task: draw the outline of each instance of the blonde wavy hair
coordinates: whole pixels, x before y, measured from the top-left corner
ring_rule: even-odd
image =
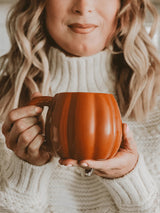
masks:
[[[149,0],[121,0],[121,7],[117,15],[117,27],[111,42],[112,50],[117,54],[113,54],[112,67],[116,71],[117,81],[117,91],[119,100],[119,104],[122,114],[137,119],[143,119],[154,106],[156,98],[160,93],[160,62],[158,52],[153,44],[152,39],[155,32],[158,15],[154,7]],[[50,77],[48,56],[50,47],[53,43],[50,38],[45,27],[45,9],[46,1],[42,0],[19,0],[10,11],[7,21],[7,28],[10,36],[11,48],[9,52],[0,58],[0,118],[4,119],[8,112],[12,109],[25,104],[30,100],[30,95],[35,91],[39,91],[44,95],[48,95],[50,90],[49,85]],[[144,24],[147,10],[149,11],[153,17],[153,25],[150,32],[148,34]]]

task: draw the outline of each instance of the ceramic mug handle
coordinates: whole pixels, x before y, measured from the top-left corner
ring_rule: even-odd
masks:
[[[56,101],[56,98],[55,97],[47,96],[39,96],[34,98],[27,104],[30,105],[35,105],[41,107],[47,106],[48,108],[46,119],[45,123],[45,140],[47,144],[47,146],[50,152],[55,153],[53,150],[52,143],[51,145],[50,138],[50,130],[48,122],[49,119],[47,119],[48,118],[50,118],[52,111],[52,109],[54,109]]]
[[[35,105],[41,107],[47,106],[50,107],[52,102],[54,98],[50,96],[39,96],[34,98],[29,102],[28,106],[29,105]]]

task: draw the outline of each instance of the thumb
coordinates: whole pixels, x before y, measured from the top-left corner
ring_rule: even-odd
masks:
[[[41,102],[42,101],[40,101],[42,96],[40,92],[35,92],[31,94],[31,97],[29,102],[28,105],[34,105],[42,107],[43,106]]]
[[[131,131],[126,123],[125,122],[122,126],[122,134],[123,132],[122,142],[120,148],[121,149],[126,149],[131,150],[136,148],[136,143],[133,136],[132,131]]]
[[[126,123],[123,123],[122,126],[122,128],[123,140],[130,140],[128,141],[133,140],[133,135],[131,131]]]
[[[31,99],[32,99],[36,97],[42,96],[43,95],[39,92],[34,92],[33,94],[32,92]]]

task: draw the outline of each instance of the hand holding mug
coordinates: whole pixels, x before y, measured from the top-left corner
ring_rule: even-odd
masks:
[[[89,168],[92,168],[93,173],[99,176],[112,179],[115,178],[119,178],[127,174],[133,170],[137,163],[138,159],[138,155],[136,143],[134,140],[132,133],[129,129],[126,123],[122,125],[123,133],[122,142],[120,148],[117,153],[113,158],[100,160],[83,160],[78,162],[73,159],[60,159],[60,161],[59,161],[61,165],[70,166],[76,166],[78,165],[85,169],[85,171],[89,172],[92,170]]]
[[[8,115],[3,125],[2,130],[3,133],[6,139],[6,143],[7,147],[13,151],[19,158],[23,159],[23,160],[35,165],[42,165],[49,161],[51,157],[51,155],[47,150],[47,148],[44,142],[44,137],[42,133],[43,132],[42,127],[41,116],[42,108],[37,106],[26,106],[24,107],[18,108],[11,111]],[[39,95],[41,94],[36,94]]]

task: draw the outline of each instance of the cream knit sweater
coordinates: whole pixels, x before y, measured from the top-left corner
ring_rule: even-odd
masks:
[[[6,148],[3,135],[0,136],[0,212],[29,213],[121,213],[160,213],[160,198],[159,194],[160,190],[160,106],[159,104],[151,114],[147,122],[139,124],[133,121],[127,121],[133,132],[138,145],[140,156],[139,160],[134,170],[124,177],[115,179],[107,179],[94,175],[85,178],[83,169],[78,167],[66,167],[58,164],[58,158],[55,158],[50,162],[42,166],[34,166],[20,159],[11,151]],[[51,86],[53,95],[58,92],[73,91],[112,93],[116,96],[115,91],[115,79],[110,67],[110,53],[106,51],[101,52],[95,55],[88,57],[66,57],[63,53],[56,49],[52,48],[50,55],[51,60],[50,69],[52,77]]]

